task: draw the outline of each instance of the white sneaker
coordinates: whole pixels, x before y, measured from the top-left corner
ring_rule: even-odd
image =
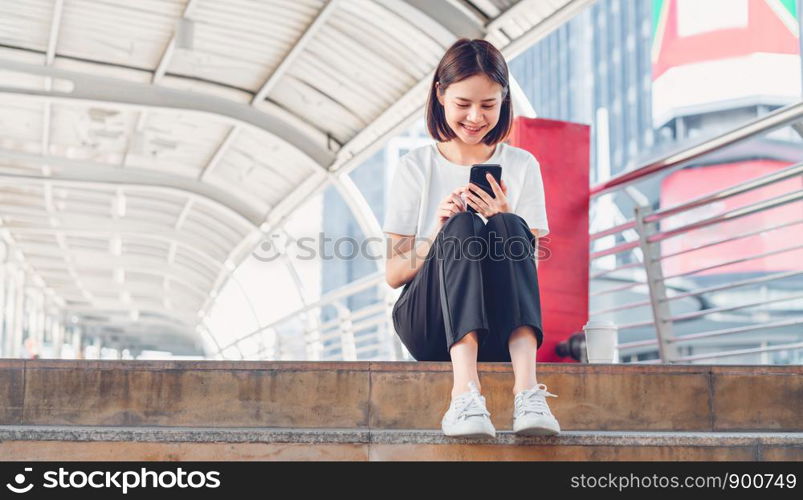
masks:
[[[513,432],[519,435],[556,435],[560,433],[560,427],[558,422],[551,412],[546,402],[545,396],[558,397],[548,392],[545,384],[539,384],[531,389],[519,392],[514,399],[514,411]]]
[[[495,437],[496,431],[490,419],[490,414],[486,408],[485,399],[481,394],[473,381],[468,383],[470,390],[453,398],[449,407],[442,420],[442,432],[447,436],[474,437]]]

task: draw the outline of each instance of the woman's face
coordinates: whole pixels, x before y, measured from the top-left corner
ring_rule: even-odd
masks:
[[[496,126],[499,120],[502,100],[502,86],[493,81],[483,74],[478,74],[452,84],[448,86],[443,94],[437,93],[438,100],[444,107],[446,120],[448,124],[456,134],[458,139],[468,144],[477,144],[481,142],[483,137]],[[440,83],[436,83],[440,91]]]

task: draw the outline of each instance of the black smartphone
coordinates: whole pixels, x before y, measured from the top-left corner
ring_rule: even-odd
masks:
[[[470,182],[478,186],[494,198],[496,198],[491,185],[485,175],[490,172],[498,184],[501,186],[501,177],[502,169],[499,164],[476,164],[471,167],[470,176]],[[466,202],[466,209],[471,212],[476,213],[476,210]],[[480,196],[476,192],[475,196]]]

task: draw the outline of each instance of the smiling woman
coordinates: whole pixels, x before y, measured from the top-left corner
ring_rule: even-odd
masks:
[[[492,150],[493,146],[507,137],[512,125],[512,108],[508,82],[508,69],[503,57],[490,43],[478,40],[466,42],[458,41],[445,55],[439,66],[434,83],[435,91],[431,92],[427,105],[427,124],[430,134],[439,142],[449,143],[458,137],[464,144],[463,151],[482,156]]]
[[[501,53],[487,41],[460,39],[446,51],[435,72],[427,105],[427,127],[436,144],[414,149],[402,158],[394,175],[383,229],[391,238],[386,266],[387,283],[394,288],[405,285],[392,314],[395,330],[414,359],[422,361],[452,361],[454,376],[451,404],[442,421],[443,432],[450,436],[496,436],[481,393],[476,361],[512,362],[514,373],[514,431],[526,434],[558,434],[559,425],[543,399],[550,395],[543,384],[536,383],[535,355],[543,340],[536,262],[537,237],[548,233],[543,184],[538,163],[530,152],[504,143],[512,127],[512,110],[507,65]],[[489,176],[490,193],[469,182],[472,163],[499,164],[503,173],[499,183]]]

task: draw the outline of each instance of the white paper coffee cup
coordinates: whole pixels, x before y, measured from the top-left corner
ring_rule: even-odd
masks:
[[[590,320],[583,328],[586,338],[586,346],[588,361],[590,363],[613,363],[618,361],[617,350],[618,328],[612,321],[604,320]]]

